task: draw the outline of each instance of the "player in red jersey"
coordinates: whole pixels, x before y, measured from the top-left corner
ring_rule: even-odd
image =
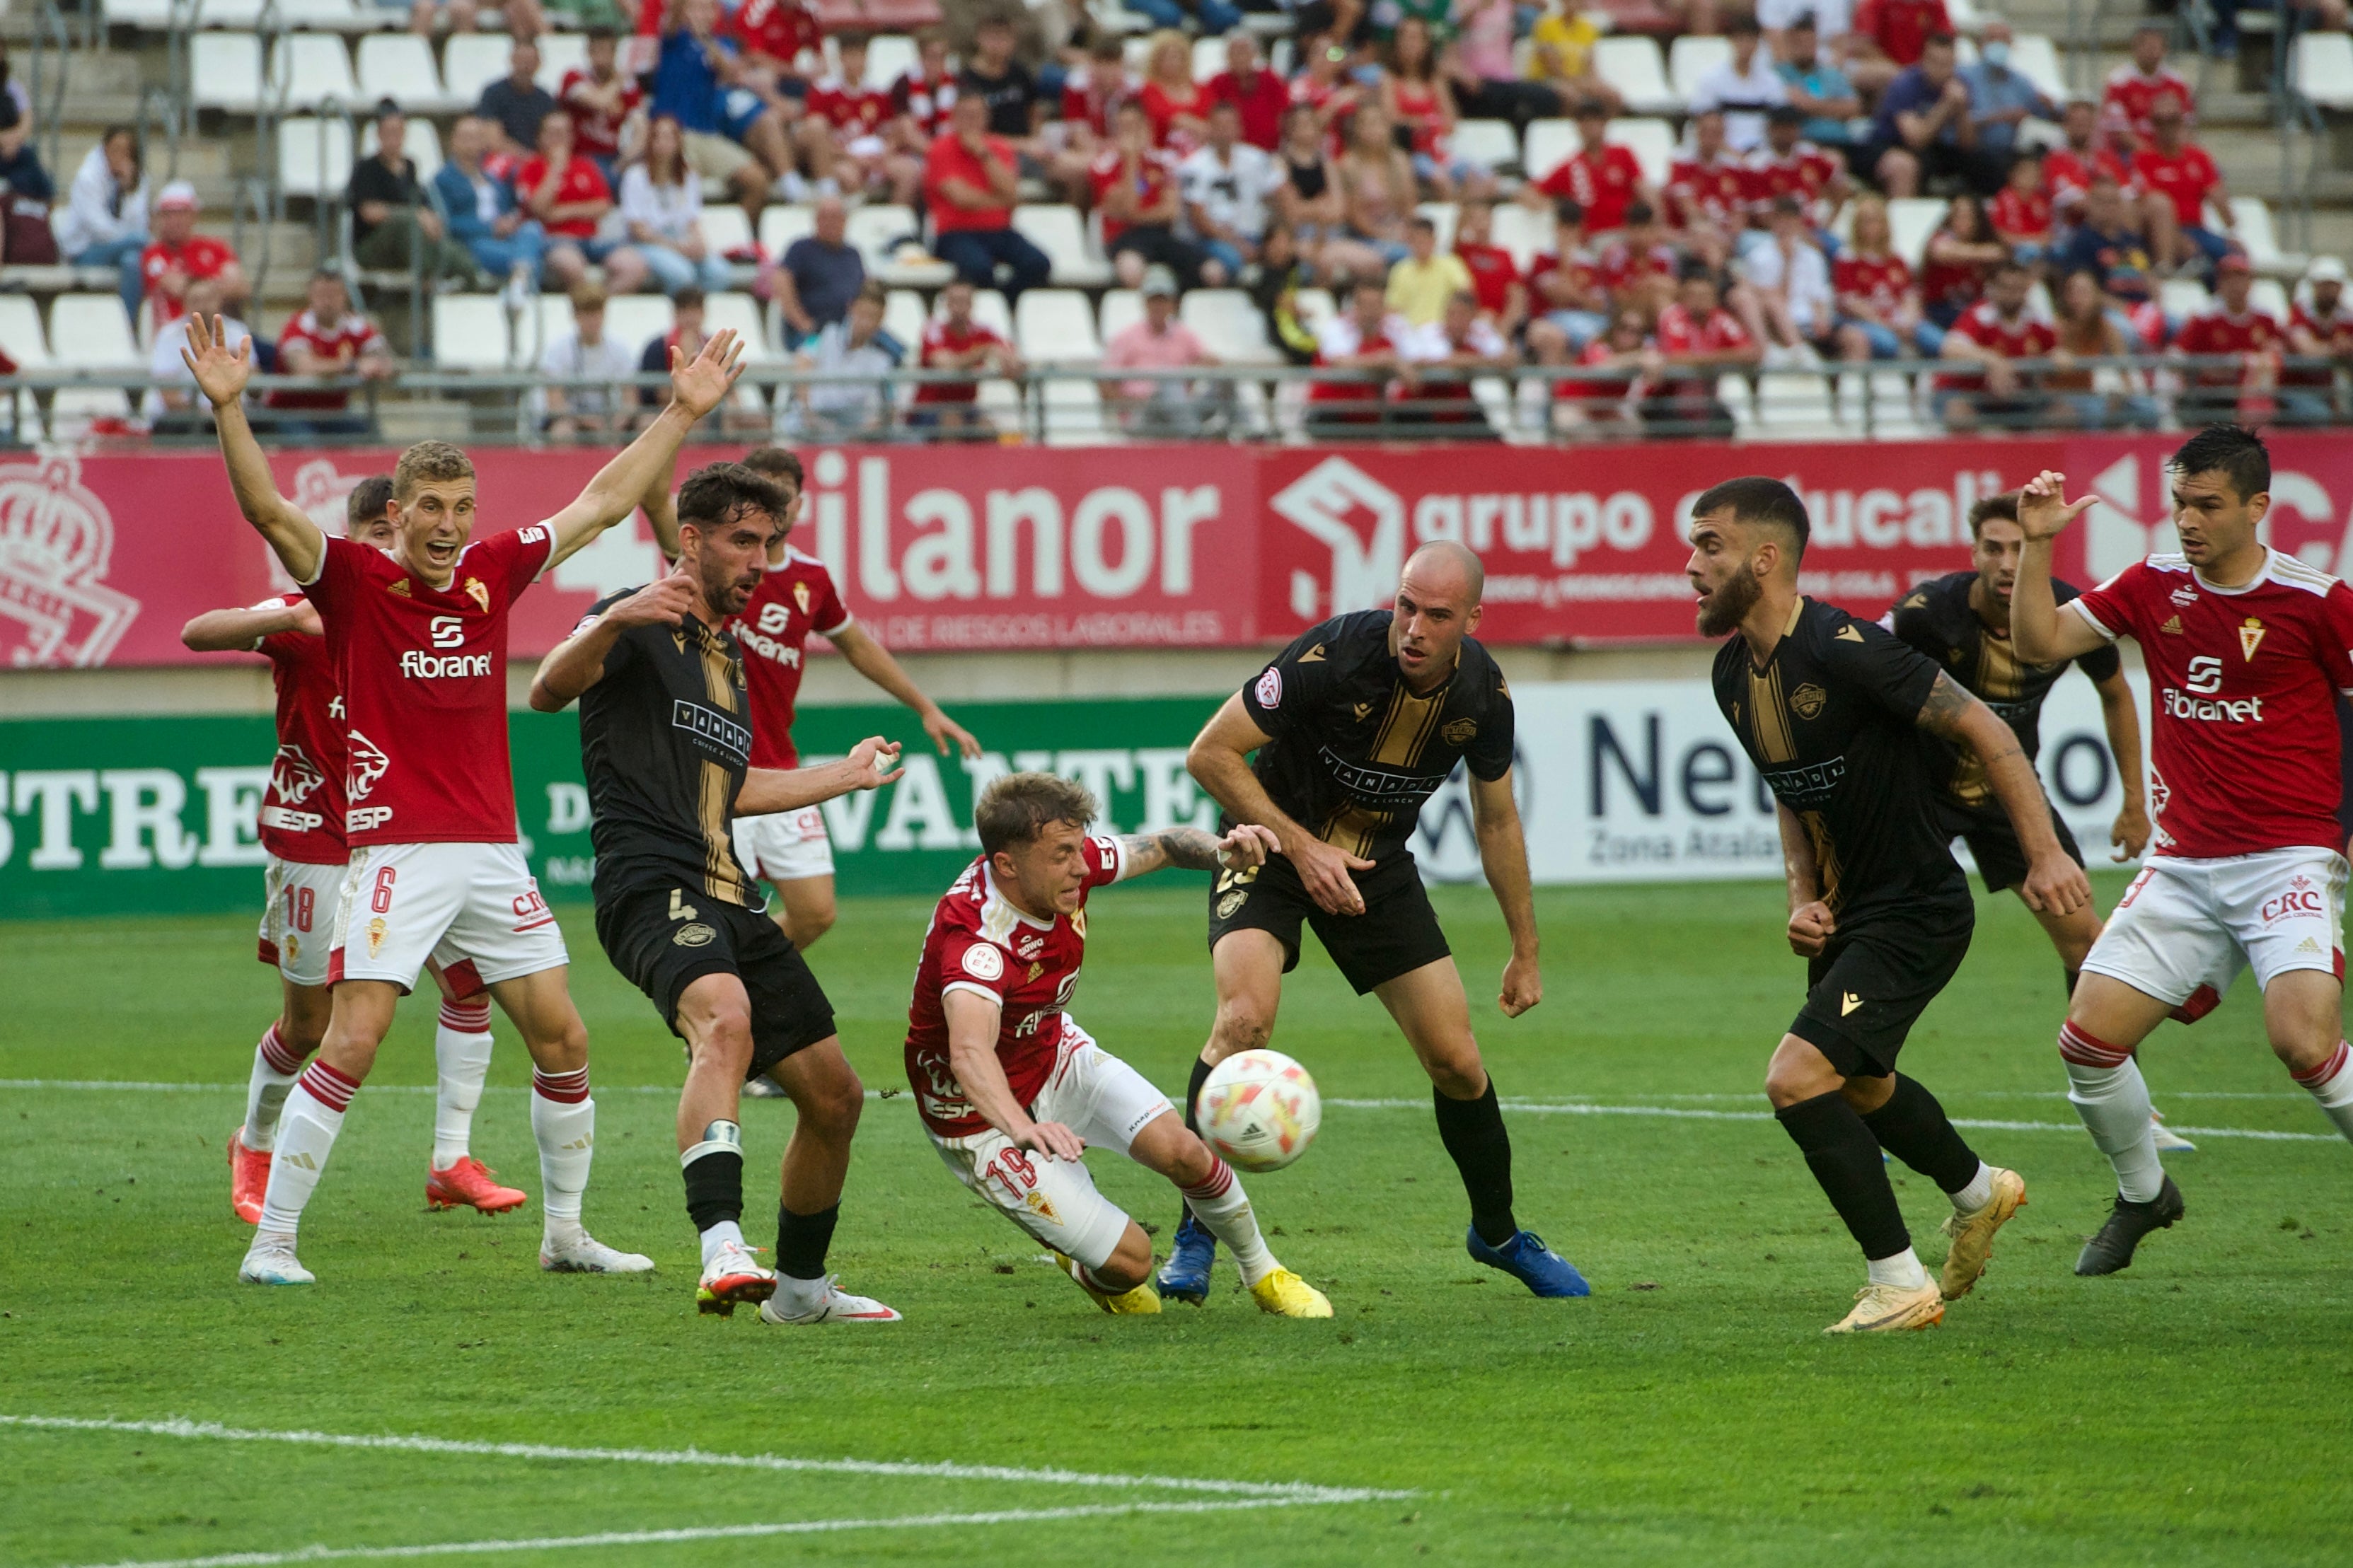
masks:
[[[2181,1218],[2185,1204],[2152,1142],[2149,1094],[2134,1054],[2176,1007],[2210,1008],[2244,967],[2255,970],[2268,1039],[2285,1068],[2353,1139],[2353,1052],[2342,1039],[2342,902],[2348,872],[2337,814],[2342,791],[2337,697],[2353,691],[2353,590],[2331,575],[2263,543],[2257,532],[2270,504],[2271,463],[2261,440],[2240,426],[2211,426],[2185,442],[2170,461],[2172,515],[2181,553],[2153,555],[2062,606],[2052,591],[2052,541],[2093,500],[2062,501],[2063,476],[2045,470],[2021,491],[2019,521],[2027,541],[2012,598],[2012,636],[2020,658],[2040,664],[2078,657],[2128,635],[2139,645],[2153,692],[2151,792],[2158,847],[2092,948],[2058,1040],[2074,1105],[2116,1172],[2119,1193],[2109,1218],[2079,1256],[2077,1274],[2110,1274],[2129,1265],[2140,1238]]]
[[[972,283],[960,278],[952,280],[939,291],[939,313],[927,320],[919,344],[919,368],[933,371],[960,371],[1004,375],[1017,374],[1020,363],[1011,343],[973,316],[976,295]],[[977,407],[977,382],[926,382],[915,387],[909,423],[934,426],[947,439],[985,439],[993,437],[993,426]]]
[[[445,443],[424,442],[404,453],[394,477],[399,535],[391,552],[330,537],[276,489],[268,459],[245,418],[240,397],[252,371],[248,346],[227,352],[216,322],[193,321],[184,360],[213,407],[238,506],[319,610],[345,707],[347,868],[328,965],[334,1003],[321,1049],[288,1098],[259,1229],[238,1276],[253,1283],[309,1284],[293,1246],[299,1220],[402,994],[445,939],[462,947],[535,1059],[531,1118],[541,1157],[544,1226],[539,1262],[550,1272],[644,1272],[652,1260],[598,1244],[581,1227],[580,1206],[595,1145],[586,1031],[569,997],[564,942],[518,848],[505,712],[505,631],[511,601],[547,569],[628,514],[698,421],[719,405],[741,371],[742,347],[732,332],[718,332],[691,363],[674,358],[672,404],[567,507],[540,524],[472,542],[475,477],[463,451]]]
[[[248,1224],[259,1223],[280,1109],[306,1059],[318,1047],[329,1020],[332,997],[327,984],[329,942],[348,857],[343,837],[345,747],[343,705],[317,611],[298,590],[246,609],[211,611],[188,622],[181,637],[196,651],[259,651],[271,660],[279,745],[259,815],[259,836],[269,858],[257,956],[280,972],[282,1010],[256,1047],[246,1117],[228,1142],[232,1210]],[[468,1206],[493,1215],[522,1205],[528,1194],[503,1185],[470,1152],[470,1129],[491,1055],[490,1005],[470,961],[447,948],[428,964],[444,994],[436,1041],[438,1099],[426,1199],[435,1210]],[[370,476],[347,497],[346,537],[383,550],[395,539],[390,477]]]
[[[1162,1300],[1150,1282],[1153,1245],[1144,1229],[1093,1186],[1082,1159],[1088,1144],[1108,1148],[1171,1180],[1202,1224],[1232,1250],[1262,1311],[1300,1319],[1331,1317],[1330,1301],[1271,1256],[1240,1181],[1141,1074],[1103,1048],[1067,1016],[1083,957],[1089,895],[1094,889],[1166,867],[1254,875],[1279,844],[1271,829],[1243,824],[1219,838],[1190,826],[1115,837],[1086,834],[1099,808],[1082,786],[1050,774],[1022,772],[993,780],[975,805],[982,852],[939,902],[925,939],[912,1002],[904,1062],[932,1144],[961,1182],[1056,1256],[1063,1270],[1108,1313],[1158,1313]]]
[[[2170,345],[2174,354],[2212,362],[2191,372],[2176,405],[2181,418],[2230,419],[2269,412],[2287,338],[2282,322],[2252,303],[2253,268],[2246,257],[2232,253],[2217,264],[2215,294],[2182,324]]]

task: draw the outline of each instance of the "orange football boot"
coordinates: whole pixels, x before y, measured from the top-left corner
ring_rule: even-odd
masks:
[[[466,1155],[447,1170],[429,1170],[426,1194],[428,1208],[437,1211],[468,1206],[485,1214],[500,1214],[521,1206],[528,1200],[526,1192],[501,1185],[493,1179],[495,1174],[477,1159]]]
[[[231,1197],[233,1211],[247,1225],[259,1224],[272,1161],[271,1152],[252,1150],[242,1144],[242,1123],[238,1125],[226,1146],[231,1175]]]

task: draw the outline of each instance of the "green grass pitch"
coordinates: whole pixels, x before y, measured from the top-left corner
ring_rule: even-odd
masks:
[[[2168,1026],[2144,1055],[2174,1123],[2304,1138],[2211,1137],[2173,1162],[2190,1211],[2122,1277],[2080,1281],[2069,1268],[2113,1188],[2061,1097],[2057,964],[2014,900],[1985,900],[1974,952],[1904,1059],[1962,1118],[2033,1125],[1968,1130],[1984,1154],[2026,1173],[2032,1204],[2002,1237],[1988,1280],[1930,1333],[1825,1341],[1861,1279],[1860,1261],[1757,1093],[1764,1060],[1799,1002],[1803,972],[1781,942],[1778,888],[1757,885],[1545,891],[1545,1005],[1508,1024],[1492,1007],[1503,929],[1483,892],[1440,894],[1515,1139],[1519,1213],[1594,1279],[1592,1300],[1542,1303],[1463,1256],[1464,1203],[1425,1109],[1429,1089],[1375,1001],[1354,998],[1313,949],[1292,981],[1275,1040],[1321,1080],[1329,1104],[1319,1144],[1293,1169],[1249,1181],[1278,1253],[1333,1296],[1334,1322],[1263,1319],[1224,1265],[1208,1307],[1107,1319],[957,1187],[925,1145],[907,1097],[870,1100],[834,1256],[848,1282],[903,1310],[901,1327],[792,1331],[695,1315],[694,1258],[670,1142],[679,1049],[596,951],[585,909],[562,910],[592,1040],[601,1137],[586,1218],[603,1239],[657,1257],[650,1279],[545,1278],[534,1268],[538,1184],[522,1095],[529,1066],[504,1024],[475,1149],[534,1198],[505,1218],[424,1212],[432,1006],[413,1000],[351,1116],[302,1237],[314,1289],[241,1288],[221,1148],[242,1103],[228,1089],[91,1089],[86,1080],[238,1085],[277,994],[243,918],[0,927],[0,1553],[7,1565],[281,1561],[308,1548],[369,1562],[459,1542],[453,1563],[684,1564],[752,1553],[849,1562],[1933,1563],[2345,1563],[2353,1515],[2347,1149],[2268,1055],[2248,984],[2194,1030]],[[1166,1088],[1178,1088],[1212,1010],[1198,887],[1146,885],[1102,897],[1074,1016]],[[853,900],[814,958],[870,1089],[902,1089],[898,1042],[927,901]],[[747,1102],[748,1231],[762,1235],[789,1107]],[[436,1439],[389,1449],[24,1422],[25,1417]],[[1145,1173],[1096,1157],[1097,1180],[1166,1237],[1171,1195]],[[1933,1267],[1942,1197],[1898,1166],[1899,1195]],[[465,1443],[636,1450],[636,1458],[466,1451]],[[775,1458],[947,1467],[781,1466]]]

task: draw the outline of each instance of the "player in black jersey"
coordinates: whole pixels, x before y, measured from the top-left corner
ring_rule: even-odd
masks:
[[[1424,544],[1406,563],[1393,608],[1342,615],[1303,634],[1208,722],[1188,752],[1189,771],[1225,810],[1222,827],[1250,822],[1273,829],[1283,847],[1262,867],[1220,876],[1210,893],[1209,936],[1219,997],[1216,1025],[1193,1069],[1186,1103],[1188,1127],[1210,1068],[1229,1055],[1266,1044],[1279,1006],[1282,974],[1297,964],[1301,925],[1310,925],[1356,992],[1379,995],[1432,1080],[1439,1131],[1471,1197],[1471,1256],[1521,1279],[1538,1296],[1585,1296],[1587,1281],[1513,1216],[1509,1139],[1472,1032],[1462,983],[1407,847],[1422,805],[1461,762],[1467,765],[1481,859],[1513,939],[1498,1002],[1506,1016],[1517,1016],[1542,998],[1530,878],[1513,787],[1514,717],[1504,675],[1475,639],[1483,575],[1476,555],[1456,543]],[[1216,1242],[1187,1210],[1159,1285],[1161,1294],[1198,1302],[1207,1293]]]
[[[1934,739],[1975,755],[2030,861],[2021,893],[2031,909],[2065,914],[2089,901],[2088,881],[2059,844],[2039,783],[2008,725],[1923,656],[1880,627],[1799,595],[1797,577],[1810,527],[1802,501],[1779,480],[1746,477],[1705,490],[1694,504],[1690,565],[1703,636],[1731,636],[1716,657],[1713,679],[1719,705],[1776,799],[1788,880],[1790,946],[1809,960],[1809,996],[1771,1058],[1766,1086],[1770,1103],[1869,1260],[1869,1282],[1832,1332],[1928,1328],[1982,1275],[1996,1232],[2025,1200],[2022,1180],[1978,1159],[1926,1088],[1894,1069],[1907,1030],[1960,966],[1973,928],[1974,906],[1936,808]],[[1955,1205],[1941,1281],[1931,1282],[1914,1252],[1880,1153],[1883,1149],[1937,1183]]]
[[[701,1310],[723,1314],[754,1300],[765,1322],[896,1321],[899,1314],[878,1302],[840,1290],[824,1268],[864,1089],[841,1051],[828,1001],[796,949],[766,916],[733,853],[730,826],[735,814],[793,810],[894,779],[895,745],[870,738],[838,763],[790,771],[749,768],[752,737],[740,649],[723,627],[758,587],[785,504],[773,480],[738,464],[716,464],[692,474],[679,493],[680,555],[669,577],[602,600],[542,665],[530,693],[533,708],[554,712],[580,698],[583,757],[592,808],[597,936],[613,964],[648,994],[690,1053],[677,1124],[688,1210],[702,1239]],[[760,1266],[742,1238],[741,1085],[754,1072],[774,1075],[797,1106],[798,1119],[784,1157],[776,1271]]]

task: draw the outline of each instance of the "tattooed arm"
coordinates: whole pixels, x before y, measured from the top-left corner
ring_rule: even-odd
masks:
[[[2064,915],[2089,902],[2088,881],[2083,870],[2061,849],[2040,782],[2010,728],[1981,701],[1940,670],[1915,721],[1921,729],[1975,752],[2014,829],[2031,868],[2019,891],[2033,910]]]
[[[1124,865],[1122,880],[1167,868],[1198,870],[1243,869],[1262,865],[1268,854],[1279,850],[1279,842],[1271,829],[1247,824],[1237,826],[1222,838],[1193,827],[1175,827],[1156,832],[1125,835],[1121,837]]]

